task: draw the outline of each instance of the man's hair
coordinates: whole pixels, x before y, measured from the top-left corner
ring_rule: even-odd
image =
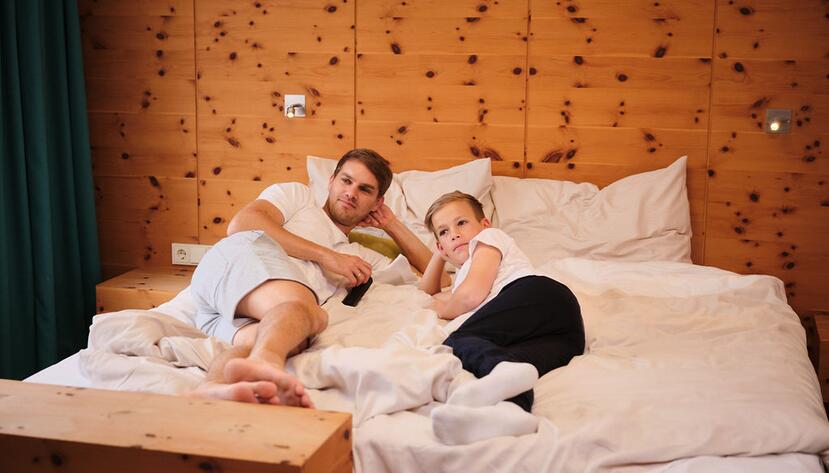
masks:
[[[485,218],[482,204],[473,196],[456,190],[441,196],[433,202],[427,211],[424,222],[427,228],[434,234],[435,230],[432,220],[435,213],[450,203],[459,201],[468,203],[471,207],[476,217],[479,221]]]
[[[388,189],[392,181],[393,175],[388,161],[375,151],[363,148],[356,148],[347,152],[340,158],[334,171],[333,176],[337,176],[345,163],[351,160],[355,160],[361,162],[374,176],[378,182],[378,198],[383,196]]]

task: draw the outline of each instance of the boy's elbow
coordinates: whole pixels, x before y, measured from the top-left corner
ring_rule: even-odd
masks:
[[[470,291],[466,291],[462,294],[462,298],[463,304],[468,310],[470,310],[480,305],[485,299],[488,293],[476,290],[472,290]]]

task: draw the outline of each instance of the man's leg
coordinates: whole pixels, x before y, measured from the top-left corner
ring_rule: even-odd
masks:
[[[234,337],[232,348],[215,359],[211,365],[205,382],[194,394],[201,396],[249,402],[263,402],[311,407],[311,402],[298,380],[284,370],[285,361],[291,351],[303,344],[308,338],[321,332],[327,325],[327,314],[318,306],[314,295],[307,287],[294,281],[270,280],[257,287],[240,301],[236,310],[236,315],[258,319],[258,323],[245,326]]]

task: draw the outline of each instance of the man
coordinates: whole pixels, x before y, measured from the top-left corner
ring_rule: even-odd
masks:
[[[273,184],[235,215],[228,226],[228,235],[207,252],[194,273],[192,290],[197,306],[197,325],[204,331],[232,343],[232,348],[216,357],[210,366],[205,382],[193,392],[194,396],[308,407],[312,404],[301,383],[284,369],[286,358],[307,347],[308,340],[328,326],[328,315],[320,306],[341,286],[351,287],[366,282],[374,270],[388,265],[388,258],[348,241],[347,234],[358,225],[371,225],[385,230],[395,241],[413,266],[422,272],[430,260],[431,252],[398,220],[384,203],[383,196],[392,181],[392,174],[387,161],[374,151],[354,148],[342,157],[329,181],[329,195],[323,209],[316,204],[309,187],[298,183]]]

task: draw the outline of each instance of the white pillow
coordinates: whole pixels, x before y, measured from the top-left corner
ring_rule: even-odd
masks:
[[[607,260],[646,261],[660,260],[690,262],[690,248],[691,228],[686,183],[686,167],[687,157],[683,156],[667,168],[626,177],[600,190],[594,184],[538,179],[523,179],[495,176],[492,193],[500,227],[513,238],[537,266],[555,258],[580,257]]]
[[[431,232],[425,227],[424,220],[428,209],[435,200],[442,195],[457,190],[462,191],[475,197],[482,203],[484,212],[487,218],[491,218],[494,210],[491,194],[493,179],[491,172],[491,161],[487,159],[476,159],[476,160],[443,170],[430,172],[422,171],[408,171],[400,173],[398,178],[403,191],[408,211],[404,223],[432,250],[435,245],[435,239]]]

